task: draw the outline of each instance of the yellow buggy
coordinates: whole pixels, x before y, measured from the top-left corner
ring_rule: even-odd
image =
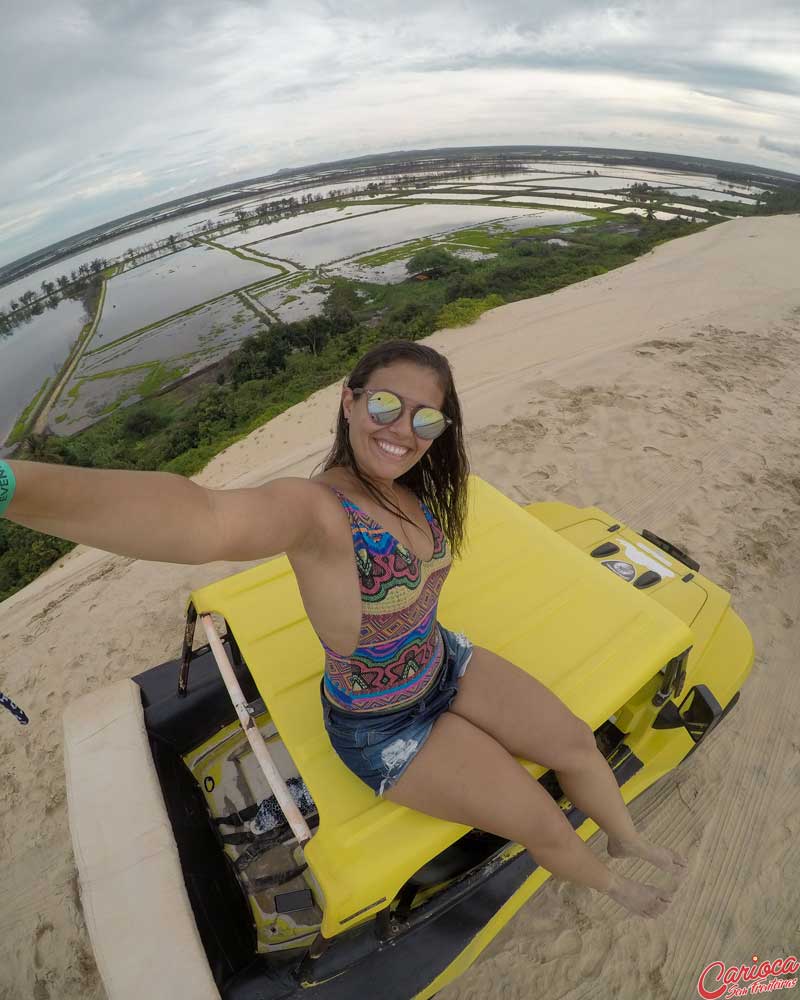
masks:
[[[324,653],[303,607],[294,573],[285,554],[191,593],[182,656],[78,699],[64,712],[65,750],[70,824],[85,918],[109,1000],[175,1000],[351,1000],[356,996],[401,1000],[429,998],[464,971],[549,875],[522,846],[488,832],[443,821],[377,797],[337,758],[324,728],[319,695]],[[690,755],[735,705],[755,658],[750,633],[722,591],[686,553],[648,531],[637,533],[596,507],[580,509],[556,501],[521,506],[475,475],[469,477],[466,557],[454,563],[439,603],[439,620],[532,673],[591,726],[628,802]],[[598,827],[566,799],[553,772],[522,758],[519,763],[552,795],[582,839],[590,838]],[[198,621],[208,642],[193,649]]]

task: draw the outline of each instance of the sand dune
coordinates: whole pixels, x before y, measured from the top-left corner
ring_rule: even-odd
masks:
[[[660,247],[627,267],[542,297],[497,308],[466,329],[439,331],[426,341],[450,357],[461,396],[472,469],[519,502],[558,498],[580,506],[595,503],[637,528],[648,527],[689,550],[712,579],[729,589],[756,642],[756,665],[735,711],[697,755],[634,801],[630,811],[644,833],[689,855],[690,873],[665,916],[651,922],[628,915],[608,898],[551,879],[514,918],[467,974],[440,994],[443,1000],[692,996],[699,971],[714,959],[733,964],[796,951],[800,886],[800,676],[796,661],[800,638],[800,531],[800,294],[796,265],[800,216],[735,220]],[[28,712],[32,724],[23,728],[7,713],[0,714],[0,745],[5,775],[0,794],[0,860],[4,874],[0,915],[0,999],[100,1000],[104,996],[81,915],[67,822],[61,744],[61,711],[72,698],[178,654],[188,590],[243,567],[220,563],[199,567],[140,562],[79,548],[62,563],[0,606],[0,686]],[[337,383],[283,414],[216,458],[197,479],[215,487],[257,484],[278,475],[308,475],[329,448],[340,389]],[[613,867],[633,877],[659,880],[645,861],[611,861]],[[590,843],[605,860],[605,837],[600,834]]]

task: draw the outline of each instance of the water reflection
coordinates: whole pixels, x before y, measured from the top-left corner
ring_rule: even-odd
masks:
[[[335,222],[359,215],[404,206],[381,204],[374,205],[351,205],[338,209],[326,209],[304,213],[276,222],[250,226],[230,234],[214,238],[215,243],[229,247],[238,247],[256,243],[261,240],[317,225]]]
[[[729,194],[704,188],[672,187],[667,189],[681,197],[696,197],[708,201],[728,201],[751,205],[755,204],[755,198],[733,194]]]
[[[281,274],[280,268],[243,260],[231,253],[210,247],[196,247],[134,269],[110,280],[98,334],[101,339],[112,340],[221,294]]]
[[[568,199],[542,195],[532,195],[503,196],[502,200],[508,202],[512,202],[516,204],[538,204],[591,209],[599,209],[611,207],[608,202],[601,202],[590,200],[572,200]]]
[[[8,337],[0,337],[0,446],[5,441],[19,415],[36,394],[47,376],[54,376],[68,355],[72,344],[76,341],[87,318],[82,303],[65,299],[55,309],[49,310],[14,329]]]
[[[279,237],[254,244],[253,248],[266,254],[295,261],[307,267],[317,266],[419,238],[444,234],[465,227],[481,225],[520,215],[520,209],[502,207],[434,204],[430,205],[414,205],[373,216],[352,219],[330,226],[321,227],[292,235]],[[555,219],[548,219],[546,213],[537,213],[538,219],[528,225],[544,225],[557,224]]]
[[[171,373],[173,379],[189,374],[224,357],[243,339],[263,328],[263,319],[233,294],[191,313],[177,318],[145,333],[104,346],[100,343],[84,355],[52,412],[50,426],[59,435],[69,435],[92,423],[103,410],[122,398],[129,404],[141,397],[144,386],[152,386],[153,376]]]

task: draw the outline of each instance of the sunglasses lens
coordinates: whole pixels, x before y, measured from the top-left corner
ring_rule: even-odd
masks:
[[[393,393],[386,391],[377,391],[368,400],[368,412],[378,424],[389,424],[399,417],[402,407],[401,400]]]
[[[402,411],[402,402],[396,394],[386,390],[378,390],[368,397],[368,412],[376,423],[387,425],[395,421],[400,415]],[[413,419],[413,429],[422,438],[430,440],[435,439],[445,430],[447,425],[443,413],[434,408],[424,407],[416,412]]]
[[[418,410],[413,419],[413,426],[416,433],[421,437],[427,439],[435,439],[445,430],[446,426],[444,415],[437,409],[425,407]]]

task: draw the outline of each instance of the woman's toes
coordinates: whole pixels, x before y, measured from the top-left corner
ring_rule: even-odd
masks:
[[[640,836],[636,839],[627,841],[608,838],[607,849],[609,855],[616,858],[635,857],[643,859],[680,879],[688,870],[688,861],[681,855],[668,848],[658,847]]]
[[[688,872],[688,862],[686,858],[671,850],[670,852],[672,863],[672,873],[680,878]]]

